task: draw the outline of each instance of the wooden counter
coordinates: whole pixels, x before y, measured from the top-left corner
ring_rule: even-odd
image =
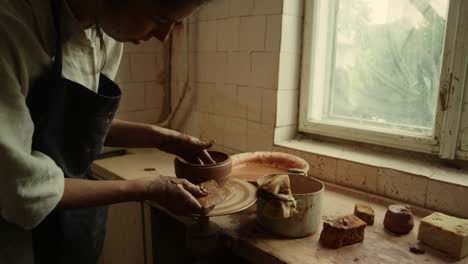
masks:
[[[386,231],[383,226],[383,219],[386,210],[386,206],[396,202],[391,200],[341,187],[334,185],[326,184],[326,189],[322,214],[322,218],[329,217],[336,217],[353,213],[355,203],[363,203],[373,207],[376,213],[375,226],[367,226],[364,242],[334,250],[322,248],[318,241],[320,232],[308,237],[300,239],[288,239],[272,236],[262,230],[256,222],[255,205],[242,212],[232,215],[211,218],[211,221],[218,225],[222,234],[221,245],[253,263],[390,263],[400,264],[411,263],[468,263],[468,258],[458,261],[448,258],[445,254],[418,243],[416,238],[420,217],[427,215],[430,211],[420,208],[412,207],[415,214],[415,226],[412,232],[406,235],[399,236]],[[100,179],[132,179],[157,174],[174,175],[173,164],[173,156],[151,149],[130,149],[128,155],[96,161],[92,166],[92,170]],[[418,245],[426,250],[426,254],[416,255],[411,253],[408,248],[413,245]],[[186,224],[191,223],[191,219],[184,217],[174,217],[180,222]],[[155,168],[155,171],[144,171],[148,168]]]

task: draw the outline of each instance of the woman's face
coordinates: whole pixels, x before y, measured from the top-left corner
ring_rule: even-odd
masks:
[[[136,44],[154,37],[163,42],[167,40],[174,27],[178,25],[182,19],[188,16],[196,10],[196,7],[186,6],[188,7],[179,7],[163,5],[161,0],[131,0],[127,1],[122,1],[116,6],[105,6],[104,11],[98,14],[98,23],[105,33],[114,39],[121,42],[131,42]],[[104,0],[103,2],[113,2]]]

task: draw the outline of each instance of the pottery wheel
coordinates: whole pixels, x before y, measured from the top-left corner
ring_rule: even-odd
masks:
[[[226,215],[236,213],[248,208],[256,202],[256,188],[251,184],[245,181],[235,178],[230,178],[225,182],[223,187],[221,188],[224,193],[226,197],[226,200],[216,205],[214,209],[210,213],[206,215],[207,217],[218,216]]]
[[[290,154],[278,152],[248,152],[246,153],[237,154],[232,156],[232,167],[231,178],[236,178],[256,184],[258,179],[264,175],[277,174],[286,174],[292,169],[299,169],[305,172],[309,171],[309,165],[305,160]]]

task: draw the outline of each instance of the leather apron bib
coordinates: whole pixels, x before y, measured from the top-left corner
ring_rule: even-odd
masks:
[[[55,29],[57,33],[55,59],[52,73],[38,84],[33,87],[28,95],[27,102],[35,127],[33,139],[33,149],[44,153],[51,157],[63,171],[66,178],[87,179],[86,172],[100,151],[119,103],[121,92],[118,86],[108,78],[101,73],[98,94],[75,82],[62,78],[62,60],[60,22],[60,12],[63,0],[52,0]],[[107,207],[63,210],[54,210],[33,232],[34,259],[36,264],[95,264],[102,248],[105,232],[105,226],[107,214]]]

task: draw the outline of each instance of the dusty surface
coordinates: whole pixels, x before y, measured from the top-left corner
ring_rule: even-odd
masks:
[[[222,231],[223,245],[243,257],[254,263],[319,263],[323,264],[332,263],[386,263],[390,264],[423,263],[459,263],[468,264],[468,259],[466,258],[457,262],[443,253],[418,243],[416,236],[421,217],[430,214],[430,211],[415,207],[411,208],[414,215],[414,229],[407,235],[397,235],[387,231],[383,226],[383,220],[388,205],[395,203],[394,201],[332,185],[327,185],[324,200],[322,219],[334,218],[346,215],[352,214],[356,203],[368,205],[375,210],[375,224],[366,228],[364,242],[344,247],[336,250],[323,248],[318,241],[321,230],[312,236],[299,239],[286,239],[268,234],[261,229],[256,222],[255,205],[237,214],[210,218],[212,222],[219,226]],[[173,175],[173,157],[155,150],[130,150],[135,154],[104,160],[100,160],[93,165],[93,171],[104,179],[132,179],[158,173],[168,175]],[[410,252],[409,248],[416,245],[425,250],[425,254],[416,255]],[[183,223],[189,223],[191,219],[185,218],[176,218]],[[156,171],[148,172],[143,169],[155,166]]]

